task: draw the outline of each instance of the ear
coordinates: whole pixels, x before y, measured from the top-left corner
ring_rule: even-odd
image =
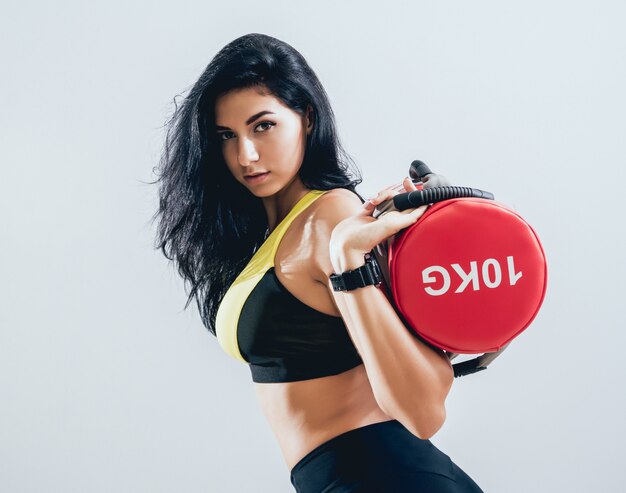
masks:
[[[307,135],[310,134],[313,128],[314,122],[314,112],[312,107],[310,104],[307,106],[306,115]]]

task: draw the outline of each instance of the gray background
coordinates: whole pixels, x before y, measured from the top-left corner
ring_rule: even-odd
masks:
[[[621,491],[625,402],[619,353],[623,348],[624,215],[623,211],[625,110],[624,9],[621,2],[524,1],[391,2],[383,9],[378,2],[40,2],[3,3],[1,25],[1,124],[0,389],[0,490],[8,492],[188,492],[293,491],[275,440],[257,405],[247,367],[227,357],[201,324],[195,305],[183,311],[186,297],[182,281],[160,253],[152,249],[154,229],[148,220],[157,205],[152,170],[159,157],[165,118],[172,112],[172,98],[188,89],[221,47],[242,34],[259,31],[280,38],[302,52],[317,73],[330,96],[344,145],[364,171],[363,195],[403,179],[410,161],[420,158],[456,183],[490,190],[525,217],[540,235],[549,260],[549,290],[542,310],[533,324],[487,372],[456,381],[447,402],[448,420],[433,440],[488,492]]]

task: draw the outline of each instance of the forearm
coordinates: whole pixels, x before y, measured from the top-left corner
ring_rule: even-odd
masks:
[[[348,315],[345,319],[350,334],[363,360],[377,401],[385,413],[401,422],[415,434],[421,437],[429,437],[437,431],[445,418],[444,402],[452,383],[453,373],[448,359],[422,342],[410,333],[398,316],[383,292],[373,285],[351,291],[338,293],[335,299],[341,312]],[[334,256],[333,263],[336,272],[351,270],[363,264],[363,255],[344,251]]]

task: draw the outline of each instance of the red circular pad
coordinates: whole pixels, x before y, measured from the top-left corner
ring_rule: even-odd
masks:
[[[399,234],[390,242],[388,256],[391,290],[396,306],[413,330],[430,343],[447,351],[458,353],[479,353],[496,351],[520,334],[534,319],[543,301],[547,279],[547,272],[545,255],[536,233],[516,212],[495,201],[475,198],[462,198],[448,200],[432,205],[416,223]]]

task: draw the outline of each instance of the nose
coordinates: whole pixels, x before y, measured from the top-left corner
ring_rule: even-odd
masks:
[[[238,161],[240,165],[244,166],[248,166],[252,162],[257,161],[259,158],[258,152],[257,152],[253,142],[250,140],[245,138],[241,138],[239,142],[238,153]]]

